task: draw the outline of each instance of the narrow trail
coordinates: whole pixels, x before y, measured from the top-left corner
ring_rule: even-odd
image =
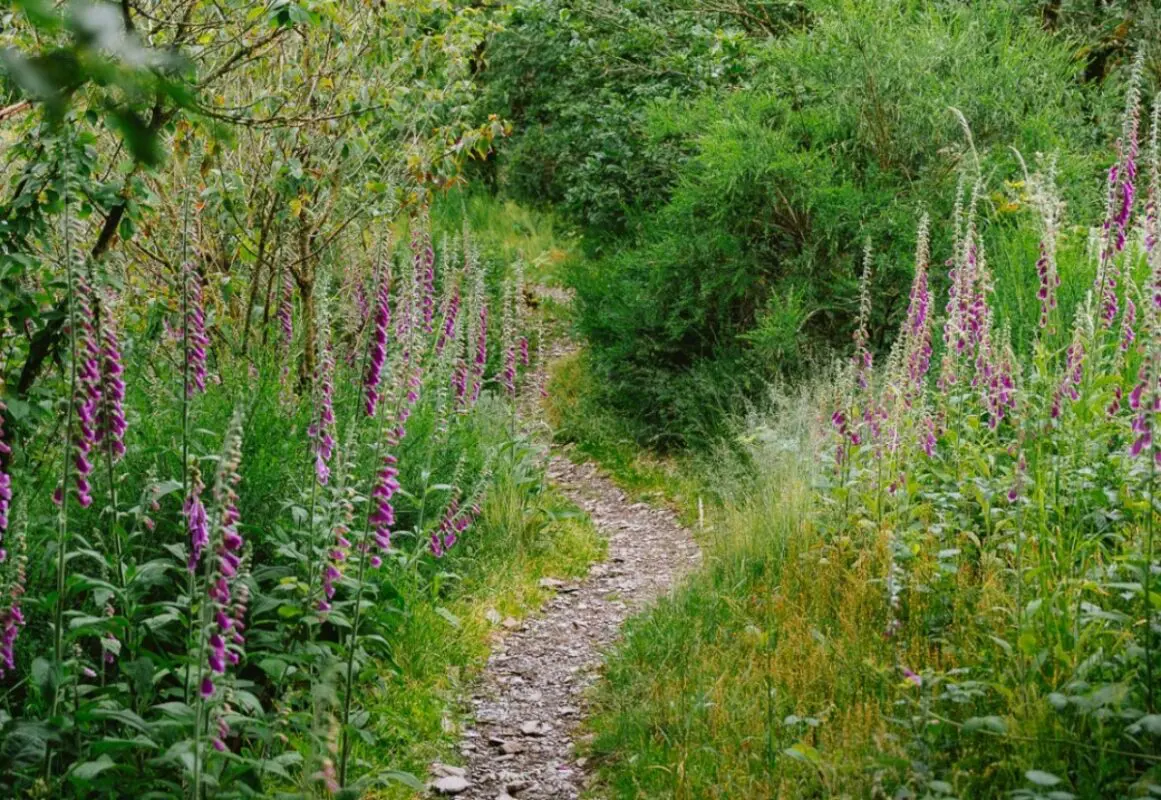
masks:
[[[698,547],[670,510],[632,502],[591,464],[576,465],[555,452],[547,465],[548,477],[566,496],[587,513],[608,543],[608,560],[594,565],[586,577],[573,583],[544,578],[541,585],[556,592],[538,614],[525,620],[495,646],[471,700],[474,710],[473,723],[464,731],[460,747],[466,767],[434,766],[433,793],[477,800],[508,800],[512,798],[579,798],[585,783],[585,764],[573,751],[573,735],[585,712],[585,690],[597,680],[603,655],[618,637],[622,622],[660,596],[701,559]],[[568,352],[568,343],[561,343],[552,354],[557,357]],[[534,377],[533,384],[543,386],[544,373]]]

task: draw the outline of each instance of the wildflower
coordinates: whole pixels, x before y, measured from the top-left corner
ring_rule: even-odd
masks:
[[[1014,470],[1013,483],[1007,494],[1007,498],[1010,503],[1015,503],[1021,495],[1023,488],[1024,480],[1027,470],[1027,463],[1023,452],[1021,451]]]
[[[478,400],[482,386],[482,380],[487,358],[487,332],[488,310],[486,302],[481,302],[478,321],[475,357],[472,373],[471,402],[473,406]]]
[[[204,486],[202,482],[200,473],[195,462],[190,467],[190,487],[183,508],[187,531],[190,539],[190,555],[187,564],[189,571],[193,572],[197,569],[203,549],[209,544],[209,532],[207,515],[201,496]]]
[[[1039,285],[1037,295],[1040,306],[1039,328],[1048,328],[1051,312],[1057,308],[1057,293],[1060,283],[1056,256],[1062,205],[1056,193],[1056,157],[1049,157],[1041,174],[1029,179],[1033,200],[1039,210],[1041,219],[1041,236],[1036,267]]]
[[[105,441],[115,461],[125,454],[124,436],[127,426],[123,404],[125,396],[125,385],[122,377],[123,373],[122,359],[117,334],[111,319],[107,316],[102,322],[102,346],[100,354],[100,374],[101,380],[100,391],[101,403],[97,423],[96,442]]]
[[[1041,309],[1039,321],[1039,326],[1044,329],[1047,325],[1050,311],[1056,308],[1056,289],[1059,285],[1060,279],[1056,273],[1054,261],[1050,257],[1045,244],[1042,240],[1040,244],[1040,255],[1037,261],[1036,266],[1039,279],[1039,288],[1037,294]]]
[[[241,441],[241,414],[236,412],[227,433],[214,484],[213,498],[220,515],[214,552],[215,556],[207,590],[213,622],[208,635],[208,666],[211,674],[224,674],[228,664],[237,664],[239,660],[237,652],[227,646],[226,636],[230,636],[233,644],[240,646],[244,641],[241,635],[248,594],[245,583],[238,579],[244,540],[237,527],[240,520],[236,487],[240,483]],[[210,695],[213,691],[211,678],[208,674],[204,680],[210,681]],[[237,587],[237,596],[232,590],[231,586]]]
[[[1158,139],[1161,126],[1161,93],[1154,99],[1151,123],[1148,161],[1150,174],[1145,206],[1144,247],[1147,254],[1152,254],[1158,244],[1159,232],[1158,204],[1161,191],[1161,152]],[[1155,279],[1153,285],[1155,304],[1161,309],[1161,286]]]
[[[102,635],[102,648],[103,660],[106,665],[110,665],[114,663],[117,655],[120,651],[121,643],[114,633],[107,631]],[[108,602],[105,606],[105,616],[111,618],[115,616],[115,609],[112,603]]]
[[[1134,325],[1136,320],[1136,306],[1131,296],[1126,294],[1124,313],[1122,319],[1121,352],[1128,352],[1135,339]]]
[[[349,497],[343,495],[338,501],[339,512],[338,521],[333,528],[334,542],[328,554],[328,562],[322,574],[323,597],[319,600],[318,607],[319,612],[328,612],[331,607],[330,602],[334,597],[336,584],[342,577],[342,565],[346,560],[352,544],[349,539],[351,522],[354,518],[354,507]]]
[[[4,422],[7,406],[0,400],[0,564],[6,559],[6,553],[3,547],[3,538],[9,524],[9,511],[12,498],[12,489],[11,476],[6,470],[12,454],[11,448],[5,440]]]
[[[324,758],[322,764],[321,769],[312,776],[316,780],[322,782],[325,789],[329,794],[335,794],[342,790],[337,778],[334,762],[331,758]]]
[[[77,277],[73,300],[75,306],[72,318],[78,329],[75,334],[77,344],[76,383],[72,404],[76,422],[76,429],[72,437],[75,483],[78,502],[83,508],[92,504],[91,487],[88,477],[94,469],[89,457],[98,437],[98,408],[101,397],[100,350],[96,341],[95,322],[90,291],[83,278]],[[63,503],[63,490],[53,497]]]
[[[929,414],[925,414],[921,423],[921,448],[926,455],[930,458],[934,457],[937,441],[935,426],[935,421]]]
[[[1129,406],[1135,413],[1131,426],[1134,438],[1130,448],[1131,457],[1137,457],[1146,450],[1154,450],[1154,456],[1161,463],[1161,450],[1153,449],[1153,421],[1161,408],[1161,392],[1158,385],[1158,375],[1156,363],[1156,354],[1151,348],[1139,369],[1138,382],[1129,395]]]
[[[1114,393],[1113,398],[1106,410],[1108,417],[1114,417],[1121,411],[1121,403],[1123,399],[1123,390],[1121,386],[1116,386],[1114,389]]]
[[[992,364],[985,401],[989,414],[989,427],[994,431],[1007,412],[1015,407],[1015,385],[1014,378],[1017,361],[1009,345],[1004,341],[1003,354]]]
[[[187,367],[191,380],[187,387],[187,396],[192,397],[195,393],[206,392],[206,349],[209,344],[205,326],[206,320],[203,292],[200,279],[192,263],[187,263],[184,268],[184,277],[187,295],[186,326],[187,344]]]
[[[1079,400],[1079,387],[1083,378],[1083,369],[1086,352],[1082,334],[1080,314],[1074,326],[1074,333],[1072,341],[1066,352],[1066,361],[1065,368],[1053,397],[1050,414],[1053,419],[1059,418],[1062,411],[1062,404],[1065,397],[1073,401]]]
[[[460,514],[460,507],[458,499],[452,498],[437,529],[432,532],[430,541],[432,553],[436,558],[440,558],[454,546],[458,539],[458,535],[467,529],[475,515],[479,513],[479,506],[474,504],[466,515]]]
[[[909,299],[909,304],[904,332],[904,337],[909,385],[906,395],[908,404],[911,398],[921,393],[924,379],[929,369],[932,350],[930,323],[930,309],[931,297],[928,276],[929,242],[929,217],[925,214],[921,220],[917,238],[916,269]]]
[[[500,376],[500,382],[510,396],[515,396],[516,390],[515,384],[517,355],[515,346],[510,346],[506,348],[504,366]]]
[[[963,201],[965,176],[960,177],[954,214],[956,235],[953,255],[947,262],[949,283],[946,319],[943,332],[944,350],[939,381],[940,391],[946,391],[958,382],[958,358],[966,352],[980,330],[982,293],[977,291],[978,269],[975,223],[975,212],[983,184],[978,178],[971,191],[966,209]]]
[[[901,669],[906,679],[918,687],[922,687],[922,677],[907,667],[902,665]]]
[[[391,318],[389,305],[390,297],[388,283],[388,277],[385,275],[380,278],[375,316],[375,324],[373,332],[368,370],[364,383],[366,394],[365,410],[368,416],[374,416],[380,396],[379,389],[386,358],[388,335]]]
[[[455,338],[455,334],[461,298],[458,285],[453,290],[443,316],[444,321],[442,330],[436,344],[436,355],[441,355],[447,343]]]
[[[391,529],[395,522],[394,508],[391,503],[391,498],[400,487],[397,479],[398,473],[396,456],[388,454],[383,457],[383,464],[378,476],[376,485],[372,492],[372,511],[369,519],[376,545],[383,551],[389,550],[391,542]]]
[[[22,533],[16,536],[14,554],[14,567],[10,583],[7,588],[6,606],[0,606],[0,678],[4,677],[5,673],[15,669],[15,642],[25,622],[21,604],[27,581],[27,564],[26,543]]]
[[[1124,250],[1136,192],[1137,162],[1139,142],[1140,104],[1140,84],[1144,64],[1142,51],[1137,54],[1131,73],[1122,125],[1122,134],[1117,143],[1118,158],[1108,171],[1106,211],[1103,227],[1103,244],[1095,287],[1101,299],[1101,319],[1106,328],[1111,326],[1118,313],[1117,282],[1113,272],[1112,263],[1116,254]]]
[[[230,733],[230,728],[225,716],[229,711],[229,705],[224,705],[217,714],[216,723],[216,735],[211,741],[212,746],[219,752],[225,752],[227,748],[225,741]]]

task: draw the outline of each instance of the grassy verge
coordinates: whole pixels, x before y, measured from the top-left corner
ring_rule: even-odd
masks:
[[[609,797],[742,798],[871,796],[875,776],[863,766],[875,749],[893,750],[881,718],[893,704],[898,687],[889,650],[881,645],[878,629],[865,624],[883,593],[874,578],[884,568],[884,548],[858,549],[849,537],[830,538],[817,523],[809,440],[803,436],[798,447],[780,452],[762,465],[761,478],[737,489],[737,494],[715,509],[713,534],[703,537],[707,563],[680,591],[628,625],[624,643],[610,661],[597,694],[590,749]]]

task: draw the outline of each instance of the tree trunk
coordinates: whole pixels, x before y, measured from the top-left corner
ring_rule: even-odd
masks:
[[[243,355],[247,355],[250,332],[252,325],[252,319],[264,268],[266,264],[266,248],[272,223],[275,206],[274,200],[272,199],[267,212],[262,216],[261,226],[257,248],[256,260],[251,282],[247,305],[245,312],[241,349]]]

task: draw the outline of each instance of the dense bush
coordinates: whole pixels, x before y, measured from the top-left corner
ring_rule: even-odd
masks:
[[[500,149],[493,163],[493,179],[516,198],[530,203],[551,203],[570,220],[584,228],[591,248],[599,248],[612,235],[623,233],[631,209],[654,207],[666,197],[682,152],[648,144],[644,123],[651,102],[672,97],[689,97],[708,88],[743,83],[752,72],[753,34],[778,32],[802,21],[800,3],[775,0],[741,4],[685,0],[609,2],[602,0],[535,0],[516,4],[503,29],[486,46],[487,67],[481,74],[480,106],[498,110],[515,125],[512,140]]]
[[[649,111],[650,147],[689,150],[666,203],[635,218],[640,230],[614,253],[575,269],[581,328],[592,344],[594,369],[607,381],[611,401],[654,435],[698,438],[719,428],[719,409],[772,370],[799,372],[809,363],[810,350],[847,340],[860,254],[868,237],[876,248],[874,346],[879,348],[905,302],[903,256],[913,245],[913,218],[924,208],[937,220],[949,220],[958,169],[978,157],[1001,176],[1021,176],[1013,146],[1035,165],[1035,153],[1054,153],[1069,205],[1089,211],[1101,203],[1093,178],[1108,159],[1097,146],[1110,122],[1101,95],[1083,92],[1069,44],[1012,15],[1007,4],[940,7],[855,2],[816,12],[809,30],[771,41],[761,52],[762,68],[750,87],[711,93],[697,101],[656,103]],[[992,248],[1000,252],[1027,242],[1026,221],[1001,193],[980,212],[1001,222],[988,229]],[[937,249],[949,241],[950,227],[940,221],[931,234]]]

